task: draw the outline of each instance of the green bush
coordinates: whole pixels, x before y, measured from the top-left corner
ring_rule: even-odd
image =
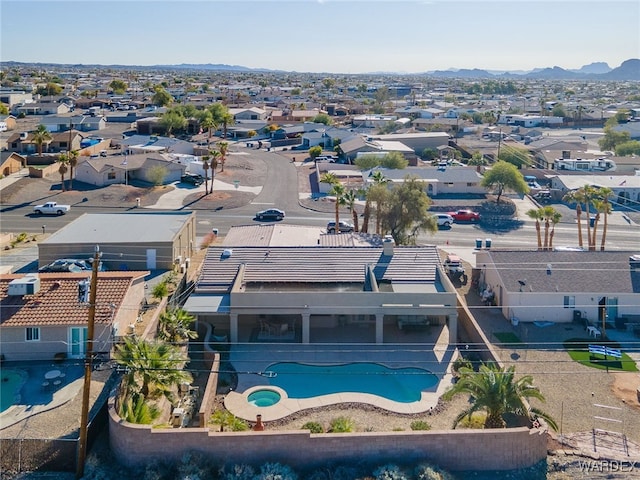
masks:
[[[412,422],[410,426],[412,430],[416,431],[421,430],[430,430],[431,428],[430,424],[428,422],[421,420],[417,420]]]
[[[305,423],[302,427],[302,429],[305,429],[310,430],[311,433],[321,433],[325,432],[321,424],[317,422],[310,421],[310,422]]]
[[[330,421],[330,432],[335,433],[348,433],[353,431],[355,424],[353,420],[347,417],[338,417]]]
[[[152,291],[152,296],[155,298],[160,299],[167,296],[168,294],[168,287],[165,281],[163,281],[155,285]]]
[[[477,429],[483,429],[486,418],[486,412],[474,412],[471,417],[465,416],[457,425],[462,428]]]
[[[459,357],[453,362],[452,367],[452,371],[454,376],[457,377],[459,376],[459,372],[460,368],[464,367],[466,368],[473,369],[473,363],[469,360],[462,357]]]

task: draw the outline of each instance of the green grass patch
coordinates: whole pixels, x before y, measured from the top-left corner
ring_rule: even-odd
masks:
[[[577,362],[589,367],[604,370],[608,369],[612,370],[630,372],[638,372],[638,369],[633,359],[623,352],[620,359],[609,357],[606,358],[602,355],[589,353],[588,348],[589,345],[595,345],[604,346],[615,349],[620,349],[619,343],[613,341],[605,340],[573,338],[565,341],[563,345],[572,359]]]
[[[505,344],[521,344],[523,343],[518,336],[511,332],[494,332],[493,335],[498,339],[500,343]]]

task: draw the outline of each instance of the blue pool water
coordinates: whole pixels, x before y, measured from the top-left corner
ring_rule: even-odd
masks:
[[[3,412],[16,403],[18,393],[23,384],[25,379],[23,374],[15,370],[3,370],[0,379],[0,412]]]
[[[427,370],[419,368],[400,368],[394,369],[375,363],[352,363],[337,365],[314,365],[291,362],[283,362],[270,365],[266,370],[275,374],[269,381],[271,385],[277,386],[285,390],[290,398],[308,398],[335,393],[349,392],[373,394],[394,401],[402,403],[408,403],[419,401],[421,397],[421,391],[432,387],[438,383],[438,377]]]
[[[281,397],[279,393],[272,390],[264,389],[260,389],[248,395],[248,400],[249,404],[259,407],[265,407],[274,405],[280,401]]]

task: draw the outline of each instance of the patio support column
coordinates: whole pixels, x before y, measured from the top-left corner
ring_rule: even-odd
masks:
[[[449,344],[455,344],[458,342],[457,337],[457,320],[458,316],[456,312],[448,315],[449,340]]]
[[[310,313],[303,313],[301,314],[302,320],[302,343],[305,344],[309,344],[310,342]]]
[[[375,334],[376,344],[380,344],[384,343],[383,336],[384,314],[382,313],[378,313],[374,316],[376,317],[375,330]]]
[[[231,313],[229,317],[230,337],[230,343],[237,343],[238,341],[238,314],[236,313]]]

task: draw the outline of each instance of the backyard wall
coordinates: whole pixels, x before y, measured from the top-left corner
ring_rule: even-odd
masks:
[[[466,304],[458,297],[457,301],[458,309],[458,339],[461,344],[470,345],[470,349],[475,353],[485,362],[494,362],[502,366],[499,356],[476,321]],[[460,351],[466,350],[459,345]]]
[[[451,471],[470,470],[507,470],[529,467],[546,458],[547,452],[547,435],[541,430],[524,428],[481,430],[340,433],[311,434],[308,430],[247,432],[215,432],[206,428],[172,429],[155,429],[148,426],[129,424],[116,415],[112,397],[109,404],[110,445],[115,458],[126,466],[141,466],[155,460],[170,462],[179,461],[184,454],[198,452],[205,454],[213,463],[221,465],[246,464],[258,466],[268,462],[277,462],[288,465],[295,469],[312,469],[328,464],[364,462],[379,466],[387,462],[401,464],[431,462]]]

